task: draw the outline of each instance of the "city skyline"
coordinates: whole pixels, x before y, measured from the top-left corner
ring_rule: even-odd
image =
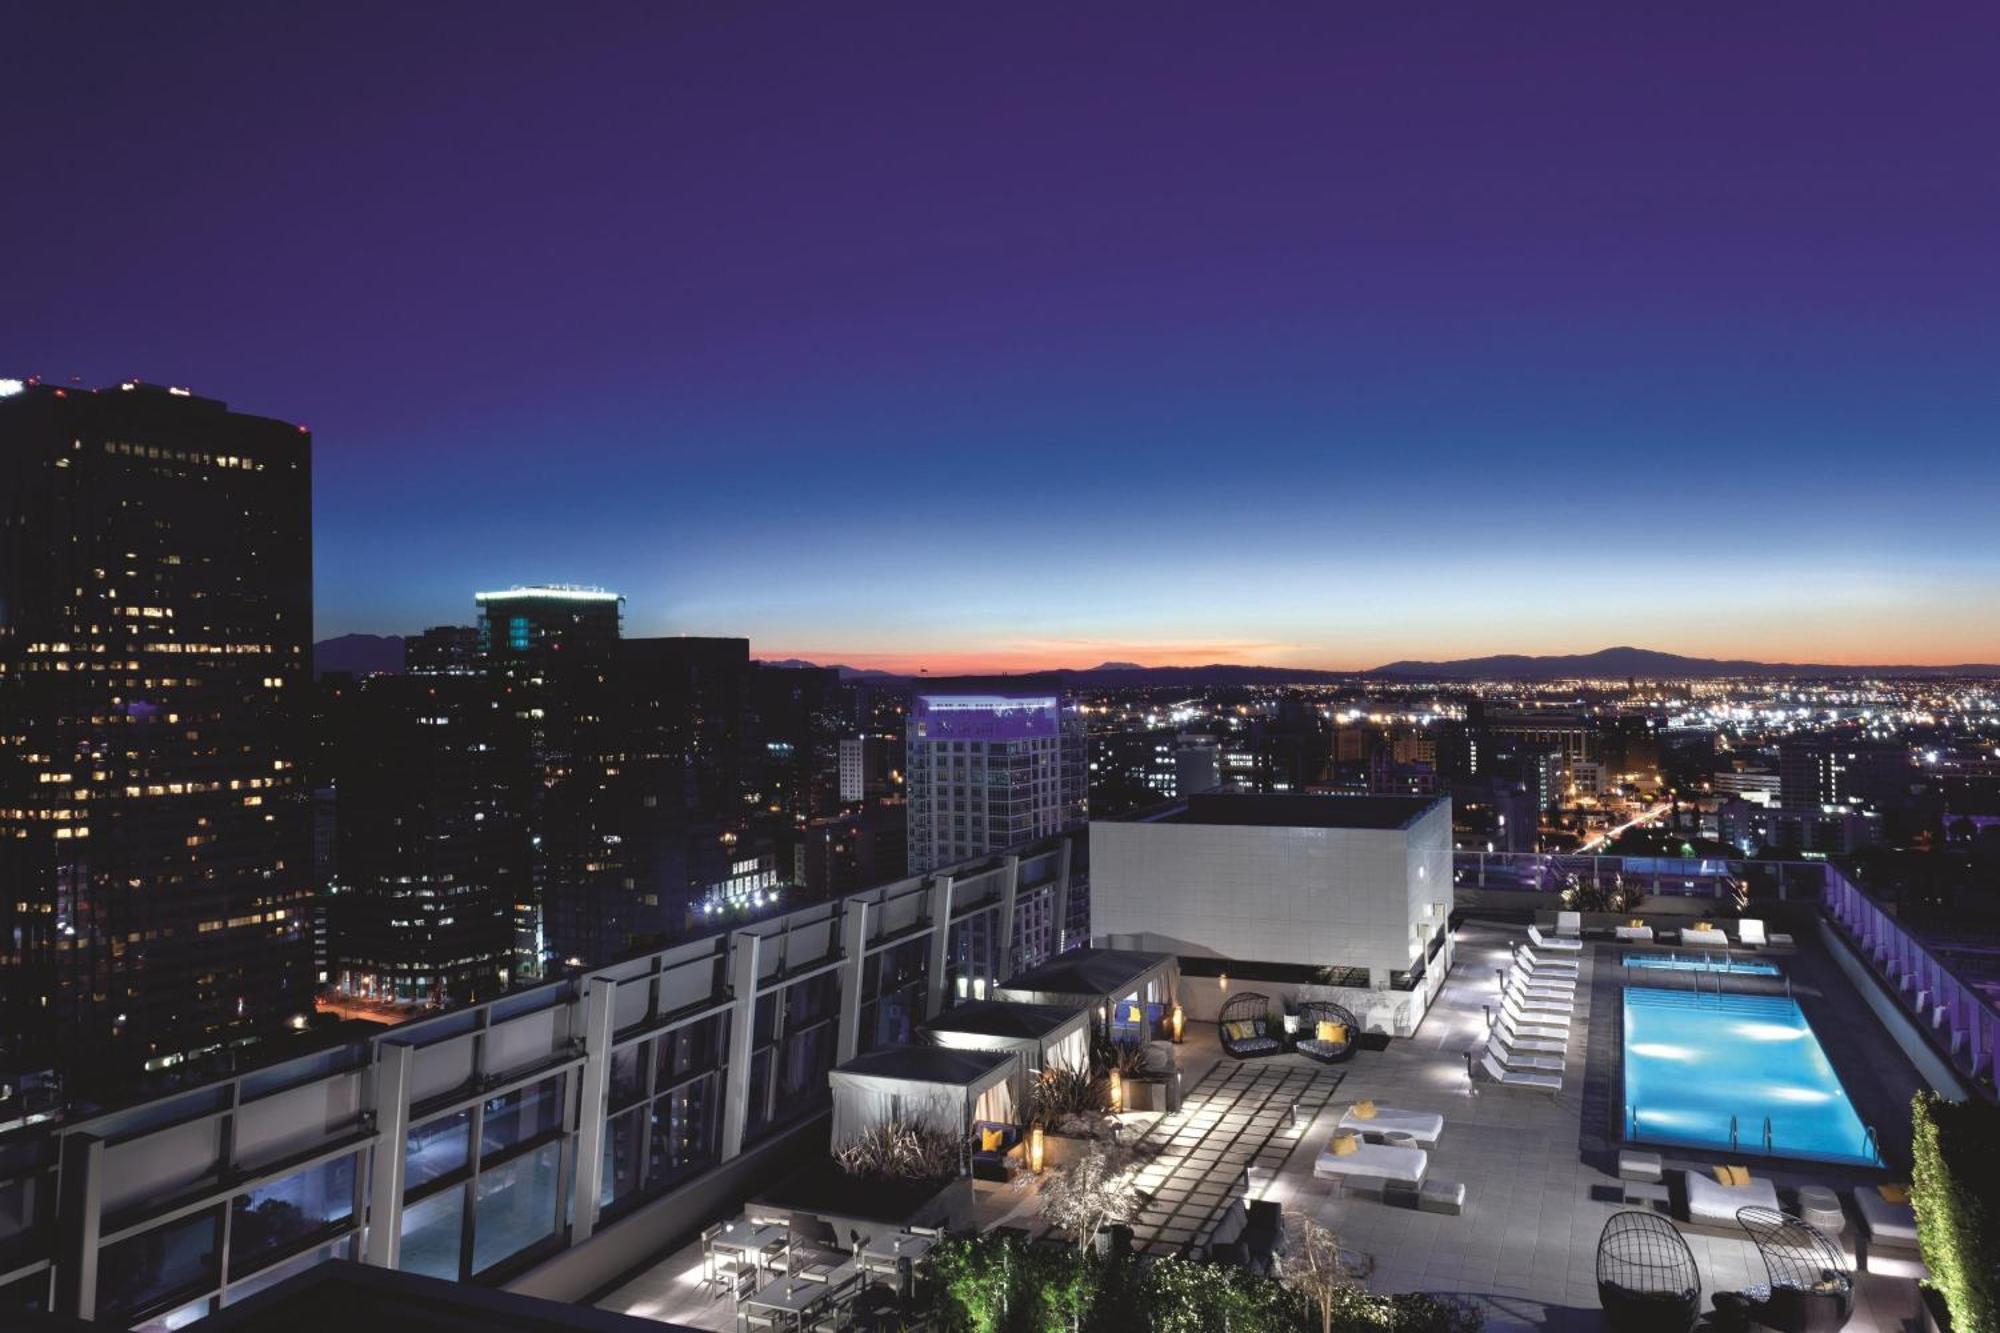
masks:
[[[317,638],[467,621],[473,589],[547,580],[604,583],[628,594],[632,632],[748,635],[761,655],[931,671],[1223,661],[1326,667],[1628,643],[1710,657],[1935,664],[1999,659],[2000,545],[1992,535],[1995,275],[1986,78],[2000,33],[1992,16],[1953,14],[1948,42],[1906,11],[1783,6],[1717,19],[1572,6],[1539,14],[1148,10],[1144,26],[1115,14],[651,10],[553,28],[528,11],[462,15],[26,13],[16,50],[92,48],[102,76],[79,82],[60,60],[32,62],[9,80],[25,112],[17,171],[60,186],[65,205],[0,216],[11,269],[0,374],[100,386],[137,375],[312,426],[316,448]]]

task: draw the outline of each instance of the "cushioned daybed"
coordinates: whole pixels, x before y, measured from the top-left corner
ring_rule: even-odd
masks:
[[[1739,1210],[1752,1206],[1778,1210],[1778,1202],[1775,1188],[1769,1180],[1752,1177],[1746,1185],[1723,1186],[1708,1172],[1690,1170],[1685,1174],[1688,1218],[1691,1222],[1737,1229]]]
[[[1296,1045],[1297,1052],[1322,1063],[1336,1063],[1352,1058],[1360,1028],[1359,1021],[1353,1013],[1341,1006],[1328,1001],[1309,1001],[1299,1006],[1299,1035]]]
[[[1377,1179],[1412,1185],[1420,1185],[1427,1169],[1428,1155],[1423,1149],[1372,1144],[1358,1142],[1351,1153],[1339,1154],[1330,1146],[1318,1155],[1314,1167],[1315,1177],[1330,1179]]]
[[[1356,1115],[1357,1104],[1345,1113],[1339,1123],[1339,1129],[1368,1133],[1400,1132],[1409,1135],[1416,1143],[1426,1146],[1434,1146],[1446,1122],[1441,1114],[1386,1107],[1375,1107],[1373,1116]]]

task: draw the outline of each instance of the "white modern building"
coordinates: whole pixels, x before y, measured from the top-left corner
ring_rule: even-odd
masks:
[[[1198,1018],[1227,985],[1277,994],[1324,992],[1355,1010],[1371,1029],[1406,1033],[1420,1020],[1450,961],[1448,922],[1451,905],[1451,812],[1448,798],[1210,793],[1122,820],[1091,823],[1093,938],[1108,947],[1179,954],[1191,1014]],[[1207,975],[1221,982],[1210,996],[1200,980]]]

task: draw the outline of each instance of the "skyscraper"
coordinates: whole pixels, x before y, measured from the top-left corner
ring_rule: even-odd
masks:
[[[910,872],[917,873],[1080,826],[1087,820],[1088,741],[1083,719],[1054,676],[1018,676],[925,682],[913,697],[906,733]]]
[[[603,961],[610,948],[606,935],[610,904],[621,883],[617,832],[612,828],[608,765],[614,742],[608,733],[613,659],[619,639],[622,596],[602,589],[562,585],[540,585],[478,594],[480,653],[505,709],[524,726],[529,767],[530,878],[515,911],[517,971],[533,977],[551,960]]]
[[[0,1037],[15,1068],[63,1067],[74,1091],[110,1093],[141,1068],[164,1069],[220,1051],[309,1012],[314,988],[310,931],[313,861],[310,802],[299,784],[306,742],[311,615],[310,440],[304,426],[243,414],[185,391],[131,383],[98,392],[31,384],[0,400],[0,884]]]

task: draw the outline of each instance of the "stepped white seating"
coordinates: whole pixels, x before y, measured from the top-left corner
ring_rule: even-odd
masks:
[[[1745,1207],[1762,1207],[1780,1211],[1775,1188],[1768,1179],[1752,1177],[1746,1186],[1722,1186],[1706,1171],[1689,1169],[1685,1174],[1688,1215],[1689,1221],[1732,1228],[1737,1225],[1737,1211]]]
[[[1766,947],[1767,941],[1764,923],[1760,920],[1745,919],[1738,922],[1739,940],[1742,945],[1748,947]]]
[[[1509,971],[1509,976],[1528,987],[1549,990],[1558,990],[1567,994],[1575,991],[1578,985],[1578,977],[1559,973],[1539,974],[1517,962]]]
[[[1533,971],[1545,971],[1555,974],[1564,974],[1574,977],[1580,972],[1580,963],[1574,959],[1547,957],[1537,954],[1532,947],[1524,945],[1516,947],[1515,958]]]
[[[1681,931],[1680,940],[1683,945],[1726,948],[1729,943],[1727,934],[1719,928],[1704,930],[1686,928]]]
[[[1369,1133],[1398,1132],[1408,1134],[1419,1145],[1430,1146],[1435,1144],[1444,1127],[1445,1121],[1443,1114],[1377,1106],[1372,1117],[1355,1116],[1352,1107],[1344,1114],[1338,1125],[1338,1129]]]
[[[1557,935],[1571,939],[1580,938],[1582,929],[1581,913],[1576,911],[1559,911],[1557,915],[1556,928]]]
[[[1615,928],[1614,933],[1618,940],[1629,942],[1644,942],[1649,943],[1654,940],[1654,932],[1650,926],[1636,926],[1622,925]]]
[[[1561,1055],[1567,1052],[1566,1032],[1550,1029],[1524,1029],[1503,1011],[1497,1017],[1492,1034],[1505,1046],[1517,1051]],[[1550,1036],[1536,1035],[1546,1030]]]
[[[1510,1016],[1519,1027],[1525,1030],[1540,1029],[1542,1031],[1530,1031],[1529,1035],[1542,1036],[1567,1036],[1567,1031],[1572,1022],[1569,1010],[1554,1010],[1542,1007],[1532,1009],[1525,1007],[1512,995],[1502,995],[1502,1011]]]
[[[1566,1060],[1560,1055],[1532,1054],[1510,1049],[1504,1045],[1496,1034],[1489,1036],[1486,1051],[1508,1069],[1527,1071],[1560,1072],[1566,1068]]]
[[[1502,1086],[1526,1088],[1555,1094],[1561,1091],[1563,1080],[1559,1075],[1542,1073],[1516,1072],[1503,1068],[1491,1053],[1482,1054],[1480,1065],[1492,1081]]]
[[[1527,931],[1529,937],[1535,947],[1551,952],[1576,953],[1582,951],[1583,945],[1580,939],[1566,938],[1559,935],[1553,937],[1545,936],[1535,925],[1529,924]]]

